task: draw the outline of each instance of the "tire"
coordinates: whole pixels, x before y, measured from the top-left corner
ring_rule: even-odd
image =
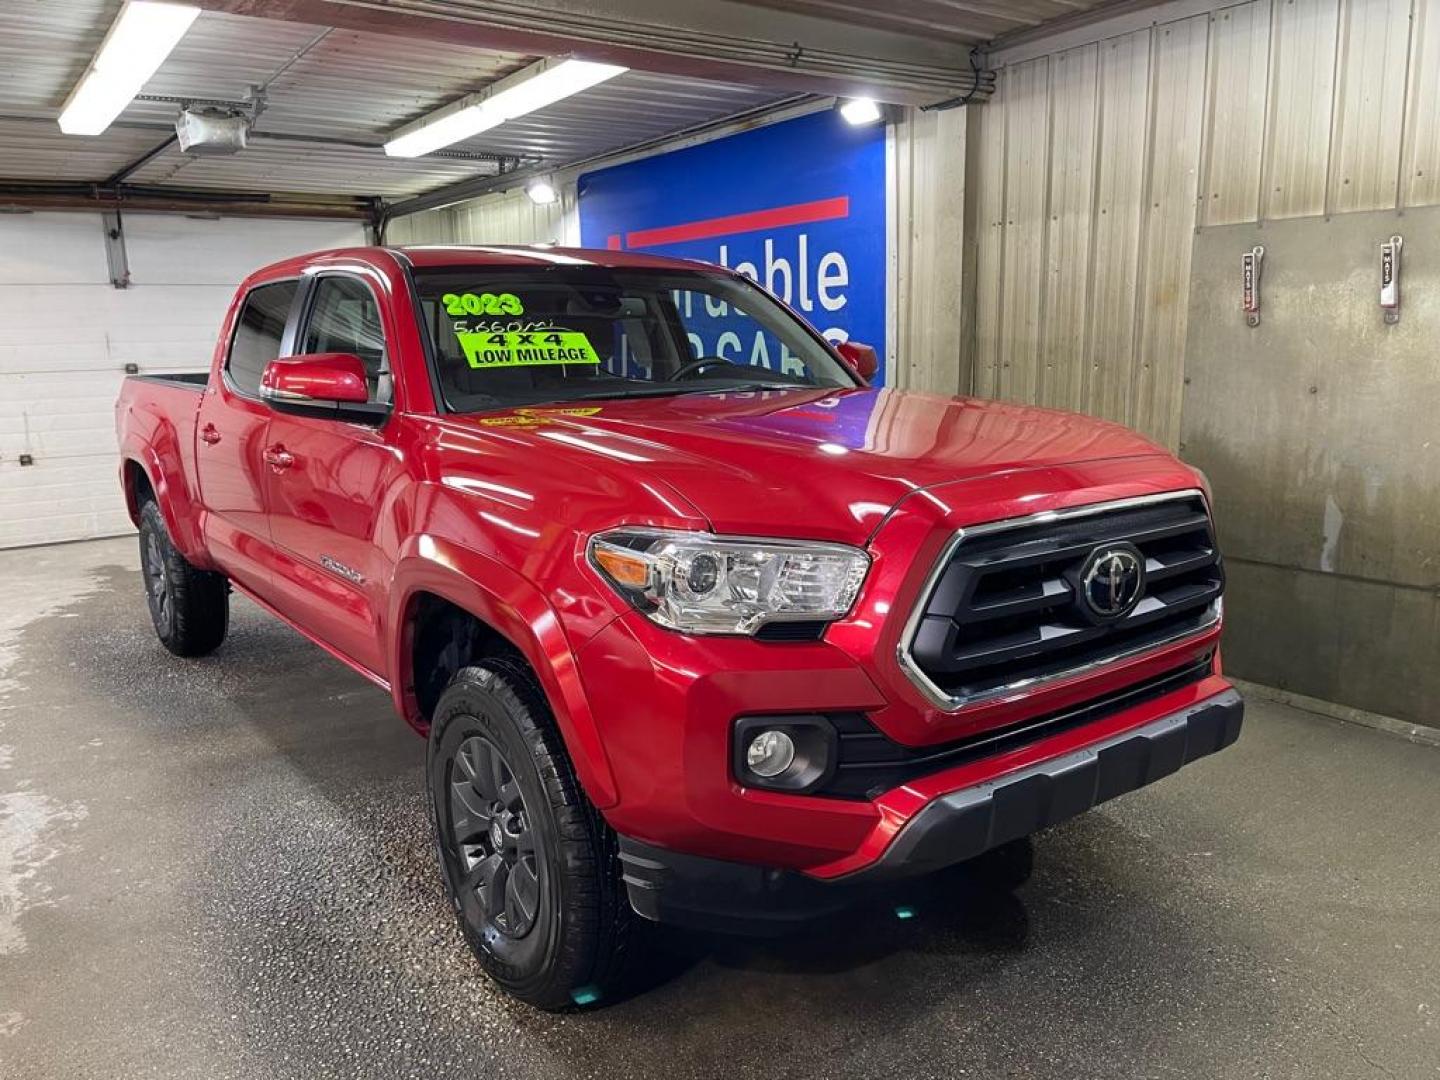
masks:
[[[180,657],[199,657],[214,651],[224,640],[228,627],[228,581],[222,574],[197,569],[183,557],[171,542],[158,506],[154,500],[147,500],[141,507],[139,533],[141,566],[149,609],[157,637],[167,650]]]
[[[622,993],[633,945],[634,919],[621,881],[614,835],[583,795],[543,694],[527,666],[517,658],[501,657],[459,670],[441,696],[432,719],[427,756],[427,780],[433,829],[446,890],[465,938],[489,976],[511,995],[540,1009],[555,1011]]]

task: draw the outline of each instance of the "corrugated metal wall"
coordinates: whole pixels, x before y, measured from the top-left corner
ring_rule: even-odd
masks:
[[[927,113],[909,109],[891,129],[892,251],[894,262],[889,386],[954,395],[969,388],[967,340],[971,332],[964,297],[966,237],[966,140],[969,117],[964,109]]]
[[[501,192],[440,209],[397,218],[388,226],[387,243],[398,245],[462,243],[467,244],[530,244],[534,243],[579,244],[579,232],[574,179],[556,185],[561,197],[556,202],[544,205],[535,204],[523,190]]]
[[[1440,0],[1251,0],[1005,66],[994,99],[978,108],[978,211],[974,387],[977,393],[1086,411],[1129,424],[1172,446],[1178,445],[1192,243],[1198,227],[1364,210],[1440,204]]]

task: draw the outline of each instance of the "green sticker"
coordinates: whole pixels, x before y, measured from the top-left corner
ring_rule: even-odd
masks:
[[[520,299],[513,293],[505,293],[495,294],[486,292],[481,294],[467,293],[460,294],[450,293],[444,294],[441,299],[447,313],[452,316],[479,315],[497,316],[502,315],[520,315],[524,313],[523,305]]]
[[[476,369],[573,364],[598,365],[601,361],[584,333],[556,328],[543,328],[529,331],[455,331],[470,368]]]

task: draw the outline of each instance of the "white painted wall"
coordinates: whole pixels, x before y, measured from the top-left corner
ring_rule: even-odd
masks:
[[[118,534],[131,529],[118,488],[113,406],[127,363],[137,363],[142,373],[206,370],[223,314],[237,282],[257,267],[303,251],[365,243],[362,225],[355,222],[192,218],[176,215],[132,215],[124,220],[132,286],[122,290],[110,286],[100,214],[86,213],[0,214],[0,548]],[[20,455],[32,454],[34,465],[20,466]]]

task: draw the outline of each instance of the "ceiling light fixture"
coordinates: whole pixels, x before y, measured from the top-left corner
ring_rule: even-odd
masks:
[[[626,72],[626,67],[567,58],[547,58],[398,130],[384,146],[387,155],[397,157],[417,157],[474,136],[510,120],[545,107]]]
[[[849,124],[857,126],[873,123],[881,119],[882,114],[879,105],[871,98],[856,98],[844,102],[839,109],[843,117]]]
[[[529,183],[525,189],[527,195],[535,204],[542,205],[552,204],[558,200],[558,194],[554,186],[548,181],[544,179],[535,179]]]
[[[59,128],[66,134],[94,136],[103,133],[140,91],[185,34],[200,12],[199,7],[151,0],[128,0],[111,27],[89,67],[69,95],[59,117]]]

